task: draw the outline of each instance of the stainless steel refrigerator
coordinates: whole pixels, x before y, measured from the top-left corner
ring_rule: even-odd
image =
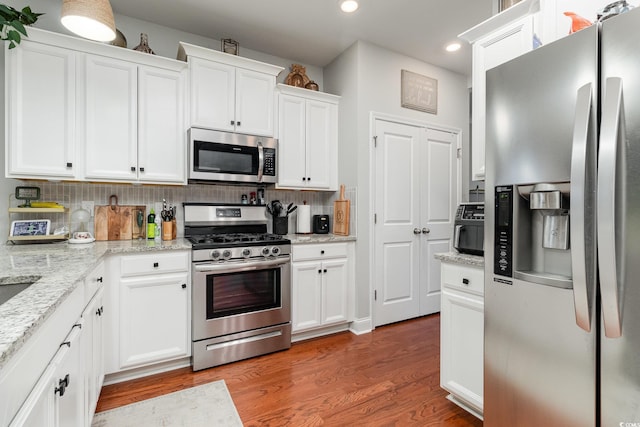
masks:
[[[486,426],[640,426],[640,47],[640,7],[539,48],[487,72],[485,264],[484,420]]]

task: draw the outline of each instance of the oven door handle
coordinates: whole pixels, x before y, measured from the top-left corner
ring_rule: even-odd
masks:
[[[290,255],[285,257],[280,257],[276,259],[253,262],[228,264],[227,263],[221,264],[213,264],[209,263],[201,264],[195,264],[194,268],[196,272],[209,272],[222,273],[239,272],[256,270],[279,266],[290,262]]]

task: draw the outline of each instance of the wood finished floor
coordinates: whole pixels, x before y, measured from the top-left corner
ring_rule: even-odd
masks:
[[[196,372],[186,368],[104,387],[98,403],[98,412],[221,379],[225,381],[242,420],[246,426],[482,426],[482,422],[446,399],[447,394],[439,385],[439,363],[440,357],[439,334],[440,316],[437,314],[377,328],[371,333],[358,336],[347,332],[294,344],[289,350]]]

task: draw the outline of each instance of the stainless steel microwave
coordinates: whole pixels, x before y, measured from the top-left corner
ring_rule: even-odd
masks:
[[[188,130],[189,148],[189,165],[188,178],[189,182],[205,183],[210,182],[263,183],[275,183],[277,179],[277,140],[273,138],[217,131],[198,128],[192,128]]]

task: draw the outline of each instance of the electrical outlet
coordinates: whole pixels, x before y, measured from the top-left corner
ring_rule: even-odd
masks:
[[[82,209],[84,209],[90,212],[90,216],[93,217],[94,215],[94,201],[82,201],[81,205]]]

